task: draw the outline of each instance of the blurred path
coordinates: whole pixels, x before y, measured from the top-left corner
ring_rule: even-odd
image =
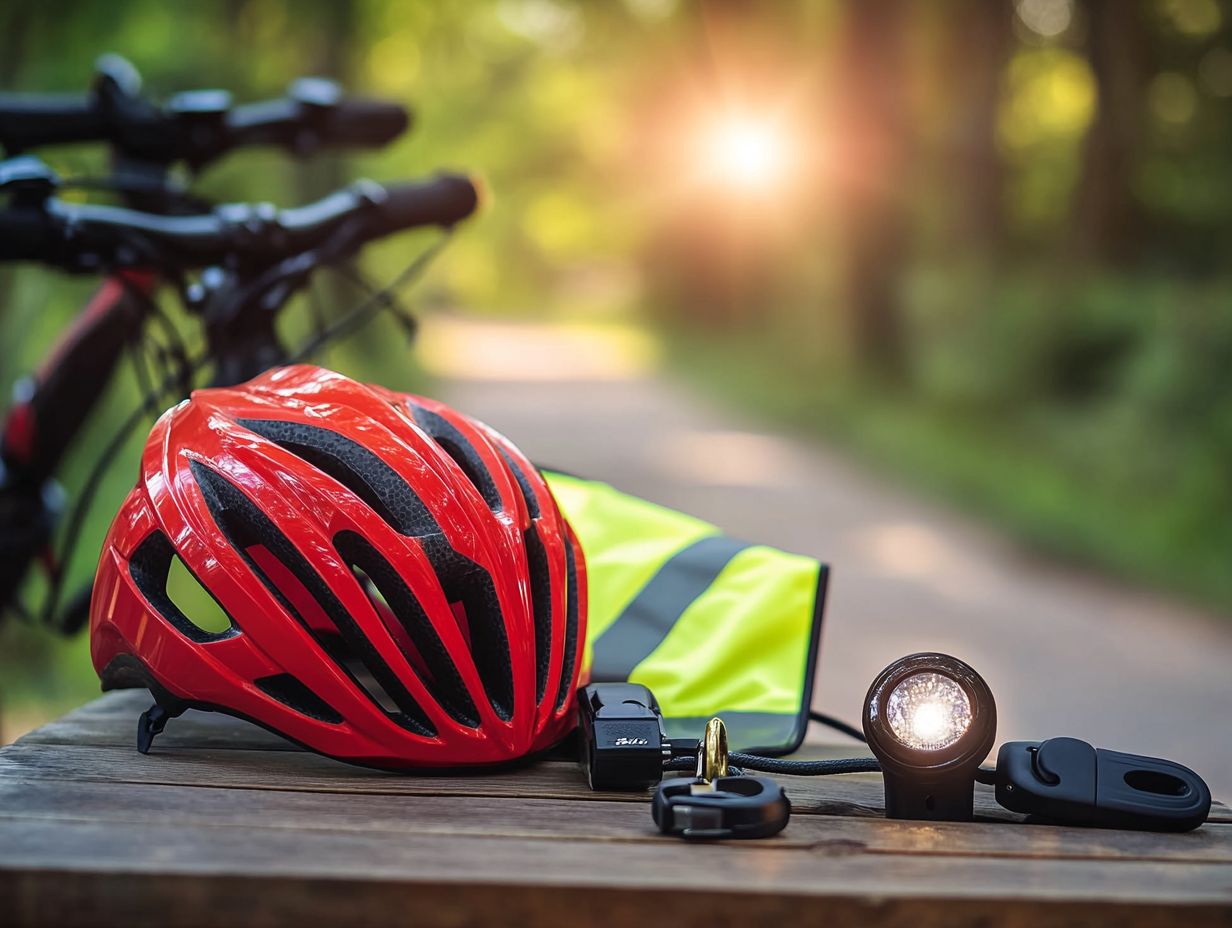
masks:
[[[986,678],[998,701],[999,741],[1071,734],[1111,748],[1170,757],[1196,768],[1223,800],[1232,799],[1232,623],[1154,595],[1032,557],[987,530],[883,482],[825,446],[768,433],[654,370],[654,347],[630,330],[596,331],[429,319],[420,345],[426,364],[444,378],[442,397],[507,433],[537,462],[602,479],[626,490],[715,522],[730,534],[821,557],[833,565],[815,705],[857,723],[863,696],[872,677],[894,658],[916,650],[942,650],[968,660]]]

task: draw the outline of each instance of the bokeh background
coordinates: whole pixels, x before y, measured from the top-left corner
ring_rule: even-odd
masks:
[[[940,617],[994,568],[1010,578],[970,609],[996,611],[1025,589],[1055,589],[1065,605],[1032,632],[1056,640],[1073,632],[1065,617],[1150,603],[1153,610],[1073,645],[1075,659],[1117,675],[1127,657],[1094,652],[1138,635],[1178,679],[1195,648],[1218,657],[1201,669],[1213,681],[1231,652],[1221,619],[1232,610],[1232,278],[1232,5],[1225,0],[822,0],[757,4],[716,0],[485,0],[470,2],[232,0],[209,3],[120,2],[6,3],[0,13],[0,87],[34,91],[84,91],[100,52],[128,56],[156,97],[193,87],[224,86],[242,100],[277,95],[299,74],[329,74],[356,91],[406,101],[417,115],[413,131],[381,153],[296,164],[275,152],[241,152],[200,178],[196,190],[218,199],[301,203],[359,174],[393,180],[444,166],[476,172],[488,191],[483,213],[464,226],[412,295],[425,324],[414,350],[391,320],[377,322],[323,358],[351,374],[464,401],[535,451],[670,503],[690,504],[728,529],[823,556],[854,578],[831,612],[832,635],[866,618],[878,578],[898,592],[885,611],[937,613],[938,637],[962,652],[963,632]],[[15,620],[0,629],[0,688],[8,737],[97,691],[82,639],[66,644]],[[0,389],[29,371],[96,284],[31,267],[0,267]],[[137,394],[125,371],[64,471],[67,487],[79,486],[98,447]],[[72,570],[84,579],[116,502],[132,482],[135,443],[107,477]],[[374,247],[364,261],[377,278],[393,276],[423,243],[407,235]],[[1053,672],[1015,631],[1034,622],[1030,615],[984,631],[1041,674]],[[46,158],[65,176],[101,173],[97,150],[50,151]],[[944,576],[964,593],[930,601],[895,583]],[[1156,635],[1188,642],[1190,650],[1160,655]],[[870,673],[905,649],[889,646],[867,658]],[[854,715],[860,694],[846,687],[842,709]],[[356,295],[331,284],[325,298],[340,303]],[[916,513],[897,524],[885,512]]]

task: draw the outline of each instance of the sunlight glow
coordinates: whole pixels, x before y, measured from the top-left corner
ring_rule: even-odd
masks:
[[[706,142],[707,155],[714,172],[724,181],[735,184],[745,190],[763,190],[778,183],[782,178],[788,163],[788,139],[780,127],[771,122],[744,117],[733,117],[714,125]]]

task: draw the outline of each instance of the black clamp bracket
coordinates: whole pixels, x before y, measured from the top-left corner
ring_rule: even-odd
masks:
[[[679,778],[663,782],[658,789],[652,807],[652,815],[661,832],[691,839],[765,838],[775,835],[787,825],[792,808],[783,788],[770,778],[745,775],[720,777],[708,783],[689,778]]]
[[[1058,737],[1039,742],[1008,742],[999,749],[995,778],[996,800],[1010,810],[1062,824],[1160,831],[1187,831],[1199,827],[1206,819],[1211,803],[1211,794],[1205,782],[1192,770],[1169,760],[1094,748],[1091,744],[1074,738]]]
[[[714,717],[708,724],[697,756],[697,775],[692,778],[675,778],[661,782],[652,805],[652,817],[662,833],[689,839],[765,838],[779,833],[789,823],[791,807],[783,788],[769,778],[738,775],[729,767],[726,732],[722,720]]]
[[[22,155],[0,161],[0,192],[9,195],[11,206],[41,207],[57,190],[60,182],[56,173],[36,156]]]

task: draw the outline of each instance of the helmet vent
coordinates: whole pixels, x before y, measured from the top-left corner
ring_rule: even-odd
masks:
[[[398,645],[426,687],[443,709],[458,722],[469,727],[479,727],[478,713],[455,665],[422,606],[394,567],[363,536],[344,530],[333,539],[337,550],[353,571]]]
[[[154,531],[144,539],[129,558],[129,572],[137,588],[157,613],[173,627],[195,642],[205,643],[226,639],[239,634],[239,629],[230,616],[179,558],[170,542],[162,532]],[[179,603],[194,606],[191,611],[197,618],[191,618]],[[176,599],[171,596],[171,588],[176,589]]]
[[[576,561],[573,538],[565,538],[567,586],[566,591],[566,615],[564,652],[556,706],[557,711],[561,710],[569,699],[573,698],[572,684],[576,661],[579,627],[579,594]]]
[[[473,446],[453,424],[438,414],[412,403],[408,403],[417,425],[434,440],[458,465],[480,493],[488,507],[494,512],[502,511],[504,506],[495,482],[483,460]]]
[[[505,462],[513,473],[520,489],[528,511],[529,516],[533,519],[540,518],[541,512],[537,497],[523,469],[506,450],[498,445],[498,449]]]
[[[398,532],[412,537],[439,533],[439,527],[427,508],[398,473],[371,451],[341,434],[325,428],[290,421],[240,419],[239,424],[302,459],[349,489]]]
[[[370,699],[388,713],[395,723],[419,735],[434,736],[436,732],[428,718],[326,583],[282,532],[231,481],[195,460],[189,465],[216,524],[262,583],[315,639],[318,644]],[[340,659],[337,648],[327,644],[328,637],[338,640],[367,673],[358,674],[349,661]],[[322,625],[331,623],[336,635],[322,629]],[[364,677],[371,677],[372,685],[364,685]]]
[[[509,646],[500,603],[488,571],[451,548],[442,535],[421,539],[424,551],[435,570],[449,604],[459,604],[465,616],[472,658],[483,682],[491,707],[501,719],[509,720],[513,713],[513,682]]]
[[[536,703],[543,701],[551,659],[552,629],[552,594],[547,554],[536,529],[533,524],[524,535],[534,620],[536,655]]]
[[[300,681],[291,674],[278,674],[257,679],[253,682],[262,692],[303,715],[328,723],[337,724],[343,721],[342,716]]]

